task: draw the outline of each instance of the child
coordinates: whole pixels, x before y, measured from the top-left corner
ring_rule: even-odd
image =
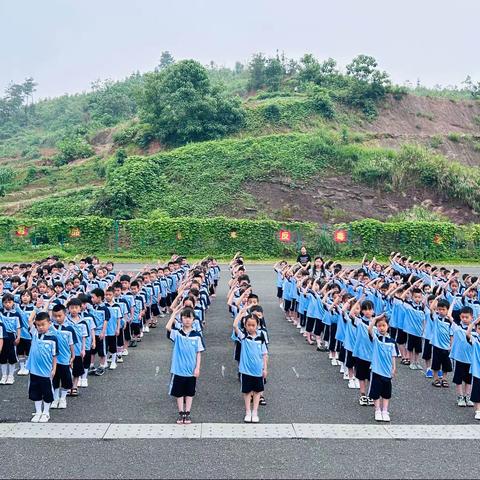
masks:
[[[137,343],[140,339],[142,327],[142,320],[144,316],[145,312],[145,304],[144,297],[140,293],[140,286],[137,281],[133,281],[130,286],[133,298],[132,319],[130,326],[131,330],[131,336],[132,338],[129,346],[133,348],[137,347]]]
[[[19,311],[21,315],[21,327],[20,340],[17,346],[17,353],[19,360],[19,364],[20,368],[17,374],[20,376],[27,376],[29,373],[25,367],[31,345],[31,337],[29,325],[29,318],[34,308],[32,301],[32,293],[28,290],[24,290],[19,294],[20,300]]]
[[[33,326],[33,313],[31,319],[31,324],[32,342],[29,356],[27,361],[26,368],[30,372],[29,391],[29,399],[35,402],[35,413],[32,417],[31,422],[38,423],[44,423],[49,421],[50,417],[49,412],[50,406],[53,401],[52,379],[56,373],[57,337],[51,330],[51,325],[49,316],[47,312],[40,312],[35,317],[35,326]],[[43,402],[43,411],[42,408],[42,400]]]
[[[472,381],[471,400],[475,406],[475,419],[480,421],[480,323],[478,320],[474,323],[470,323],[466,335],[468,340],[473,346],[471,369],[470,372],[472,375],[473,383]],[[472,330],[475,328],[474,333]]]
[[[111,313],[107,323],[106,334],[106,341],[108,352],[111,356],[111,363],[109,368],[113,370],[117,368],[117,338],[120,333],[120,327],[122,316],[122,310],[119,304],[114,301],[114,290],[111,286],[106,289],[105,295],[106,305]],[[122,339],[122,345],[123,343],[123,337]]]
[[[244,396],[245,408],[246,413],[244,419],[246,423],[259,423],[258,409],[260,398],[264,390],[264,382],[268,374],[267,370],[268,354],[265,339],[263,335],[258,335],[257,331],[259,324],[258,317],[249,313],[244,320],[245,332],[239,329],[239,325],[240,319],[244,317],[247,310],[245,306],[236,317],[233,326],[236,335],[241,344],[241,350],[239,368],[241,376],[241,390]],[[252,395],[253,397],[253,408],[251,411]]]
[[[189,424],[192,422],[191,417],[191,409],[196,387],[196,381],[200,374],[201,354],[205,349],[202,343],[202,339],[200,334],[192,329],[192,324],[195,318],[194,310],[190,308],[184,308],[181,312],[180,317],[182,326],[179,330],[174,328],[175,318],[175,313],[172,314],[166,326],[167,334],[168,338],[174,343],[170,373],[172,374],[170,386],[170,395],[176,397],[177,401],[178,415],[176,422],[178,424]]]
[[[371,319],[368,329],[373,346],[371,367],[372,373],[368,397],[374,400],[375,410],[375,421],[390,422],[390,415],[388,409],[392,393],[392,377],[394,377],[396,372],[396,365],[395,358],[399,353],[395,341],[387,335],[389,327],[386,317],[383,315]]]
[[[15,364],[17,363],[16,348],[20,340],[21,332],[21,314],[16,310],[14,302],[14,296],[8,293],[3,295],[2,300],[2,308],[0,311],[0,320],[3,325],[3,338],[2,347],[0,353],[1,374],[0,384],[5,385],[10,385],[14,383],[14,378]]]
[[[72,366],[73,383],[72,392],[78,392],[78,386],[83,385],[83,380],[80,384],[81,377],[84,377],[84,368],[83,359],[85,358],[86,350],[86,340],[89,335],[89,324],[79,316],[82,308],[82,301],[78,298],[73,298],[68,302],[67,306],[69,314],[68,325],[72,326],[75,331],[74,350],[74,358]]]
[[[91,361],[93,366],[95,359],[95,354],[98,354],[100,363],[98,368],[95,371],[95,375],[100,376],[104,374],[107,367],[106,356],[106,349],[105,336],[108,323],[110,319],[110,311],[104,303],[105,294],[103,290],[99,288],[96,288],[91,291],[91,301],[94,307],[89,310],[94,318],[95,324],[95,346],[92,350],[92,356]]]
[[[460,325],[452,324],[453,334],[453,341],[450,356],[455,362],[453,382],[456,386],[457,400],[457,405],[461,407],[469,406],[473,407],[473,403],[470,399],[472,376],[470,372],[472,357],[472,346],[468,341],[466,334],[469,326],[473,320],[473,311],[471,307],[463,307],[460,311]]]

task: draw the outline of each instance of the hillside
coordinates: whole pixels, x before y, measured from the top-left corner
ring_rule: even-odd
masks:
[[[70,109],[58,108],[59,99],[41,104],[46,120],[19,129],[0,140],[0,167],[14,168],[15,180],[0,199],[2,214],[30,215],[74,215],[98,213],[125,218],[149,215],[215,215],[286,220],[312,220],[323,223],[333,223],[369,217],[383,220],[408,214],[419,207],[421,213],[462,223],[479,222],[480,194],[480,103],[475,100],[447,98],[393,92],[378,100],[374,114],[367,115],[364,107],[345,102],[343,90],[334,87],[314,93],[284,87],[276,93],[257,89],[256,95],[246,94],[245,76],[237,76],[228,83],[230,89],[243,95],[241,105],[245,113],[243,127],[221,139],[194,143],[176,148],[159,142],[138,116],[137,107],[128,106],[115,117],[91,121],[79,133],[74,106],[78,104],[78,113],[93,105],[90,117],[98,116],[97,105],[90,96],[74,98]],[[59,161],[58,138],[62,138],[73,131],[86,150],[84,157]],[[137,88],[144,81],[139,77],[127,79],[128,88]],[[119,88],[128,99],[130,94],[123,85]],[[55,116],[64,120],[53,122]]]

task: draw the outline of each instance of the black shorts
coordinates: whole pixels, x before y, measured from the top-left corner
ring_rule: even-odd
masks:
[[[141,332],[141,324],[139,323],[132,323],[130,324],[131,334],[134,336],[139,336]]]
[[[166,297],[165,303],[166,301],[166,306],[170,307],[172,303],[172,294],[170,293],[168,293]]]
[[[72,380],[72,374],[70,369],[70,365],[57,364],[56,368],[55,375],[52,382],[54,389],[62,388],[67,390],[71,389],[73,385]]]
[[[321,319],[316,319],[314,327],[313,332],[315,336],[320,336],[322,333],[325,327],[325,325],[322,321]]]
[[[106,355],[106,349],[105,336],[101,341],[99,336],[95,334],[95,348],[91,350],[92,355],[93,354],[97,354],[101,357],[105,357]]]
[[[385,377],[372,372],[370,383],[370,389],[369,387],[368,397],[374,400],[378,400],[380,397],[387,400],[391,398],[392,394],[392,383],[391,378]]]
[[[346,351],[344,347],[343,346],[343,342],[338,341],[337,343],[339,347],[340,347],[339,352],[338,360],[342,363],[346,362],[345,361],[346,355]]]
[[[124,327],[123,332],[124,336],[124,340],[128,342],[129,340],[130,342],[131,338],[130,324],[127,322]]]
[[[155,317],[160,315],[160,312],[158,303],[153,303],[151,307],[151,315]]]
[[[292,304],[292,300],[286,300],[285,298],[284,303],[284,311],[287,312],[291,311]]]
[[[145,310],[144,323],[151,319],[151,307],[149,306],[147,306]]]
[[[258,377],[256,376],[252,376],[245,374],[241,374],[241,391],[246,394],[252,392],[264,392],[264,380],[262,376]]]
[[[449,350],[443,349],[433,346],[432,359],[432,370],[436,371],[441,370],[445,373],[452,372],[452,364],[449,355],[450,354]]]
[[[16,352],[18,356],[28,356],[30,351],[31,345],[31,340],[29,339],[20,338],[20,341],[16,348]]]
[[[2,348],[0,352],[0,364],[9,364],[13,365],[17,363],[16,349],[14,343],[15,339],[13,335],[3,338],[3,344]]]
[[[480,378],[472,376],[472,388],[470,398],[472,402],[476,403],[480,403]]]
[[[407,341],[407,333],[405,332],[401,329],[397,329],[396,342],[400,345],[405,345],[405,344]]]
[[[217,287],[218,285],[218,281],[216,278],[214,281],[214,286]]]
[[[293,312],[296,312],[297,310],[298,305],[298,301],[296,299],[292,299],[294,300],[291,300],[291,306],[290,310]]]
[[[54,401],[52,383],[50,377],[43,377],[35,375],[30,372],[29,383],[29,399],[33,401],[42,401],[42,400],[46,403],[50,403]]]
[[[163,308],[167,307],[167,301],[166,297],[161,297],[160,300],[160,307]]]
[[[408,334],[407,345],[407,350],[410,352],[414,352],[419,354],[422,353],[422,337],[417,336],[412,334]]]
[[[113,354],[117,352],[117,337],[114,335],[108,335],[105,337],[108,350],[109,353]]]
[[[456,360],[455,363],[454,374],[452,382],[457,385],[461,385],[462,383],[471,384],[472,382],[472,376],[470,372],[469,374],[470,368],[470,364],[462,362]]]
[[[82,362],[83,363],[83,367],[84,369],[88,369],[90,367],[91,361],[91,354],[92,356],[91,350],[86,350],[85,355]]]
[[[125,341],[124,336],[124,332],[123,328],[121,328],[119,333],[120,334],[116,336],[116,342],[117,348],[125,346],[124,345]]]
[[[72,372],[73,377],[79,377],[83,375],[84,373],[84,368],[83,361],[82,357],[78,355],[74,357]]]
[[[356,357],[354,358],[355,368],[355,375],[358,380],[369,380],[371,375],[370,369],[371,365],[371,362]]]
[[[315,318],[306,316],[306,330],[308,333],[312,333],[313,332],[316,320]]]
[[[432,346],[430,342],[430,340],[426,339],[424,341],[423,350],[422,359],[427,361],[431,360],[432,356]]]
[[[389,332],[390,336],[392,339],[396,339],[397,332],[397,328],[395,327],[389,327]]]
[[[235,361],[239,362],[240,361],[241,349],[241,342],[237,341],[235,343],[234,357]]]
[[[172,396],[179,398],[182,397],[191,397],[195,396],[196,384],[196,377],[188,377],[176,375],[172,375],[169,394]]]
[[[337,329],[337,325],[336,323],[332,323],[330,327],[329,347],[329,351],[331,352],[338,351],[337,348],[336,333]]]
[[[301,313],[300,316],[300,324],[303,329],[306,325],[306,315],[305,313]]]
[[[325,325],[323,340],[326,342],[329,342],[330,336],[330,325]]]
[[[279,299],[283,297],[283,288],[281,287],[277,287],[277,298],[279,298]]]
[[[345,366],[348,368],[353,368],[355,365],[355,360],[353,356],[351,351],[347,350],[345,350],[346,354],[345,355]]]

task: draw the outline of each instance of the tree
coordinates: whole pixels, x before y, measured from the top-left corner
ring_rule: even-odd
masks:
[[[155,70],[160,71],[166,68],[175,63],[175,62],[174,58],[169,51],[163,51],[161,54],[160,60],[158,65]]]
[[[8,185],[11,184],[11,183],[14,178],[14,174],[13,170],[9,167],[0,167],[0,197],[1,197],[5,196]]]
[[[257,90],[261,88],[265,85],[265,72],[267,60],[262,53],[254,54],[248,66],[248,71],[249,75],[248,86],[249,90]]]
[[[379,85],[385,86],[389,83],[389,79],[388,75],[385,71],[381,71],[376,68],[378,65],[376,59],[373,57],[361,54],[354,58],[351,63],[346,66],[347,75],[349,75],[355,79],[364,82],[372,84],[375,83]]]
[[[320,75],[320,65],[317,59],[311,54],[306,54],[300,59],[299,74],[299,78],[300,82],[305,83],[313,82],[315,83],[318,79]]]
[[[27,77],[23,83],[19,84],[12,83],[6,88],[4,97],[0,99],[0,120],[7,121],[13,121],[19,123],[25,123],[28,119],[29,107],[33,102],[33,94],[37,86],[32,77]]]
[[[279,58],[269,58],[266,63],[264,71],[265,84],[270,91],[278,91],[285,74],[284,68]]]
[[[183,60],[159,72],[146,74],[144,87],[139,99],[142,120],[151,125],[155,136],[164,143],[172,145],[179,145],[194,141],[200,141],[218,138],[238,130],[244,123],[244,112],[239,98],[227,97],[219,86],[212,86],[207,70],[199,63],[193,60]]]
[[[235,66],[234,68],[235,74],[239,75],[243,73],[245,67],[244,66],[241,62],[237,61],[235,62]]]

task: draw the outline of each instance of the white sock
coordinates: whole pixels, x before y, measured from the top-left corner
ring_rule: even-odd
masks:
[[[49,415],[49,411],[51,403],[46,403],[44,402],[43,410],[43,414]]]
[[[2,377],[5,376],[7,376],[8,366],[8,364],[1,364],[1,369]]]
[[[60,397],[62,400],[67,398],[66,397],[68,392],[69,391],[65,389],[61,389],[60,392]]]
[[[36,401],[34,402],[36,413],[37,414],[41,414],[42,412],[42,401]]]
[[[60,388],[56,388],[58,389],[54,389],[54,400],[57,401],[59,399],[60,395]]]
[[[8,376],[13,376],[15,371],[15,364],[9,364],[8,367]]]
[[[88,369],[84,369],[84,372],[81,378],[85,380],[86,378],[87,380],[88,373]]]
[[[19,365],[21,370],[23,370],[25,368],[25,364],[26,364],[25,360],[19,360]]]
[[[112,353],[111,359],[111,363],[116,363],[117,354],[115,352],[113,355]]]

